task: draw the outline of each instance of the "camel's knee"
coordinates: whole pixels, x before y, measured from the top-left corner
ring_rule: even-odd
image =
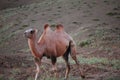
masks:
[[[71,54],[72,59],[74,60],[77,65],[79,65],[79,62],[76,56],[77,55],[73,55]]]
[[[76,56],[77,55],[71,54],[72,59],[75,60],[77,59]]]
[[[36,67],[36,72],[40,73],[38,72],[40,72],[40,64],[39,63],[35,63]]]

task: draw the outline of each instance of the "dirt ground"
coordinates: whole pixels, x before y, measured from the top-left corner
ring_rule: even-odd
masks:
[[[28,47],[27,41],[23,34],[26,29],[32,28],[36,28],[38,29],[38,33],[37,37],[39,38],[43,30],[43,27],[45,23],[49,23],[54,30],[54,24],[63,24],[65,29],[74,39],[76,43],[77,47],[78,54],[77,55],[78,59],[80,62],[80,66],[81,68],[84,72],[86,77],[84,80],[120,80],[120,10],[119,1],[111,0],[91,0],[93,1],[87,0],[58,0],[60,1],[52,0],[29,0],[31,1],[25,0],[1,0],[0,7],[0,80],[34,80],[35,72],[35,66],[33,58],[30,51]],[[54,80],[54,75],[52,71],[50,70],[52,67],[50,62],[51,61],[45,58],[42,61],[41,70],[39,80]],[[69,76],[69,80],[82,80],[80,76],[76,66],[75,63],[74,64],[70,58],[71,68],[70,74]],[[57,63],[59,75],[59,80],[63,80],[64,79],[65,71],[65,66],[66,68],[64,61],[61,61],[61,57]]]
[[[33,58],[29,55],[24,55],[24,53],[19,53],[21,54],[13,55],[7,55],[9,54],[5,55],[0,55],[0,73],[1,75],[0,80],[34,80],[35,72],[35,68],[34,61],[31,59],[29,58]],[[102,68],[98,66],[102,63],[98,63],[94,64],[80,64],[80,66],[84,72],[86,77],[84,80],[119,80],[120,78],[120,73],[119,69],[112,69],[111,66],[113,65],[109,65],[101,64],[105,67],[103,68]],[[50,61],[46,60],[43,60],[41,66],[42,64],[40,75],[42,76],[38,79],[41,80],[52,80],[54,79],[54,75],[52,71],[50,70],[52,67]],[[81,78],[75,64],[72,64],[71,67],[70,75],[69,76],[69,80],[81,80]],[[58,66],[59,80],[63,80],[65,73],[65,64],[61,63],[60,63],[56,66]]]

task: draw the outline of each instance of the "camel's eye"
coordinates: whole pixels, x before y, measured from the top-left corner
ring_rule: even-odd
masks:
[[[29,32],[31,33],[32,34],[36,31],[33,30]]]

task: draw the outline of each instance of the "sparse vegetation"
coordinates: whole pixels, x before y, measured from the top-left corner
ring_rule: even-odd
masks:
[[[119,80],[120,78],[120,76],[112,76],[106,79],[107,80]]]
[[[56,26],[56,24],[52,24],[51,27],[55,28]]]
[[[92,42],[89,38],[88,40],[84,40],[79,42],[78,45],[81,47],[89,46]]]
[[[27,80],[33,80],[35,78],[29,77],[28,76]]]
[[[93,19],[93,21],[101,21],[98,19]]]
[[[29,26],[28,25],[24,25],[21,27],[25,28]]]
[[[81,62],[80,67],[85,70],[92,67],[93,71],[87,71],[85,74],[91,78],[87,77],[87,79],[95,79],[118,80],[120,79],[120,76],[118,75],[120,68],[119,51],[120,53],[120,34],[119,23],[120,15],[119,9],[120,7],[117,1],[111,0],[102,0],[104,1],[98,0],[99,1],[85,0],[44,0],[42,1],[40,0],[38,2],[29,4],[27,5],[22,5],[12,8],[8,8],[1,10],[0,11],[0,66],[0,70],[1,68],[0,75],[0,80],[33,80],[34,78],[34,68],[35,66],[33,62],[33,57],[30,56],[30,51],[26,45],[27,45],[26,40],[23,36],[23,31],[27,28],[31,27],[31,26],[35,27],[40,30],[39,35],[41,34],[43,26],[40,25],[44,25],[46,23],[50,23],[51,27],[54,29],[56,25],[56,23],[62,23],[68,33],[70,33],[75,41],[79,50],[78,51],[78,57],[80,64]],[[56,80],[53,76],[52,72],[48,71],[52,66],[44,62],[42,67],[41,65],[41,73],[39,79],[42,80]],[[70,78],[68,79],[73,80],[80,80],[77,72],[76,66],[74,66],[75,62],[71,59],[70,58],[71,67]],[[61,75],[60,76],[60,80],[64,80],[64,75],[65,69],[64,71],[65,66],[64,62],[61,58],[57,60],[58,62],[58,69]],[[10,1],[16,1],[14,0],[7,0]],[[14,59],[18,57],[18,60]],[[95,66],[97,68],[95,68],[91,66]],[[107,71],[105,71],[107,69],[111,69]],[[21,1],[23,0],[20,0],[17,2]],[[95,48],[95,53],[94,51]],[[87,64],[87,69],[86,67]]]
[[[10,75],[9,80],[15,80],[15,79],[12,75],[11,77]]]
[[[116,12],[110,12],[105,15],[107,15],[111,16],[120,15],[120,13]]]
[[[75,21],[71,23],[78,25],[77,24],[79,23]]]
[[[101,66],[100,65],[97,67],[100,67],[104,68],[106,66],[104,65],[109,65],[110,66],[114,69],[119,70],[120,68],[120,64],[119,60],[110,60],[106,58],[100,58],[94,57],[88,58],[78,57],[79,62],[82,64],[101,64]],[[72,63],[73,63],[73,62],[72,61]],[[103,66],[104,67],[102,67],[102,66]]]
[[[21,72],[20,69],[16,68],[17,69],[14,68],[11,72],[13,75],[18,74]]]
[[[4,76],[2,75],[0,75],[0,80],[3,80],[4,78]]]
[[[50,19],[49,18],[48,22],[52,22],[54,20]]]

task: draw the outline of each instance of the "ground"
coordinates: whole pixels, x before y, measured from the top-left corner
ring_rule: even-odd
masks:
[[[0,7],[0,80],[34,80],[35,72],[35,66],[34,62],[33,57],[28,47],[27,40],[24,36],[23,34],[25,30],[30,28],[34,28],[38,29],[38,32],[37,37],[39,38],[43,30],[43,28],[44,24],[49,23],[51,26],[54,31],[54,27],[57,24],[62,24],[64,27],[66,32],[72,36],[76,43],[77,49],[78,54],[77,55],[78,61],[79,59],[81,69],[83,70],[86,76],[85,80],[120,80],[120,25],[120,7],[119,5],[120,1],[110,0],[91,0],[93,1],[87,0],[50,0],[28,0],[1,0]],[[51,70],[52,67],[50,62],[47,58],[43,58],[42,62],[40,75],[39,80],[56,80],[54,77],[53,73]],[[69,80],[82,80],[80,76],[76,66],[74,62],[70,56],[71,69],[69,77]],[[62,80],[64,79],[65,69],[65,62],[61,59],[63,58],[58,58],[57,64],[58,68],[59,75],[59,79]]]

